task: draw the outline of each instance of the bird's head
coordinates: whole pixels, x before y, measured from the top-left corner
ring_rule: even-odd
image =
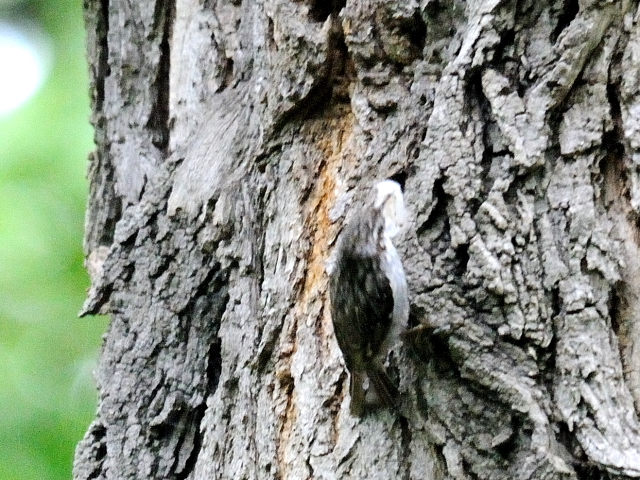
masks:
[[[374,207],[380,211],[385,221],[385,233],[390,237],[395,236],[405,226],[407,219],[406,211],[404,206],[403,195],[400,185],[396,182],[392,180],[384,180],[376,185],[375,190],[376,193],[374,203]]]

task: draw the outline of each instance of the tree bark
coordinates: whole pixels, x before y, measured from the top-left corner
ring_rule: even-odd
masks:
[[[112,316],[96,377],[101,396],[97,417],[76,449],[75,479],[340,479],[344,478],[479,479],[623,478],[640,476],[640,364],[636,343],[640,336],[640,15],[638,2],[575,1],[303,0],[144,0],[140,2],[85,0],[96,150],[92,155],[85,245],[92,286],[82,313]],[[368,197],[374,182],[391,177],[403,183],[412,223],[397,246],[407,271],[414,328],[407,343],[391,350],[388,371],[399,384],[402,398],[398,411],[378,410],[360,419],[349,415],[348,377],[334,337],[328,306],[326,265],[342,225]]]

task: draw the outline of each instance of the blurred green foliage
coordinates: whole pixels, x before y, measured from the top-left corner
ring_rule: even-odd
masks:
[[[96,411],[97,397],[92,376],[106,323],[104,318],[77,319],[89,282],[83,267],[82,243],[87,185],[87,154],[93,148],[89,114],[88,85],[81,0],[49,0],[27,3],[25,11],[52,37],[54,62],[46,83],[26,105],[0,119],[0,480],[70,479],[75,446],[83,436]]]

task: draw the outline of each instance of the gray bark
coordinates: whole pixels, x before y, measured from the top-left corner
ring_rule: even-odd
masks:
[[[340,478],[481,479],[619,478],[640,476],[640,372],[636,341],[640,336],[640,10],[636,1],[532,1],[250,0],[85,1],[96,148],[92,156],[85,246],[92,285],[83,313],[112,316],[96,376],[101,398],[96,418],[76,450],[75,479],[267,479]],[[413,224],[397,246],[406,266],[415,328],[408,343],[391,351],[388,370],[401,386],[402,402],[398,412],[379,410],[359,419],[349,416],[347,378],[329,317],[325,266],[341,227],[377,180],[391,177],[404,181]]]

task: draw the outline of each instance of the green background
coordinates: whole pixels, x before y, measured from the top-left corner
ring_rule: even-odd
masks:
[[[45,84],[22,108],[0,118],[0,480],[70,479],[75,445],[83,436],[96,411],[97,397],[92,375],[107,320],[99,317],[77,318],[89,284],[83,265],[82,244],[85,206],[87,195],[87,155],[93,148],[89,114],[88,80],[85,51],[81,0],[52,0],[8,3],[0,1],[0,21],[19,16],[37,21],[52,38],[54,62]]]

